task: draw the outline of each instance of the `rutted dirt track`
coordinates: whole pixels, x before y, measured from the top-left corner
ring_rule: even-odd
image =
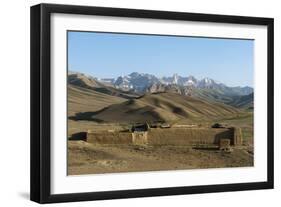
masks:
[[[245,147],[239,149],[235,149],[230,153],[221,151],[214,149],[196,149],[189,147],[161,146],[163,147],[142,147],[129,145],[123,146],[101,146],[95,145],[82,141],[68,141],[68,174],[71,175],[86,174],[103,173],[126,172],[149,171],[166,170],[189,169],[215,168],[222,167],[238,167],[253,166],[253,160],[252,149]]]

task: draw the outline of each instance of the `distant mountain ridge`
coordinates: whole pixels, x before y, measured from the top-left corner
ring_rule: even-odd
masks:
[[[222,83],[218,83],[212,79],[206,78],[199,80],[192,76],[182,77],[175,74],[171,77],[156,78],[156,76],[149,74],[142,74],[135,72],[125,76],[120,76],[116,79],[107,78],[105,79],[100,79],[80,73],[70,72],[68,76],[68,83],[81,87],[93,89],[98,92],[130,99],[148,93],[153,93],[170,92],[179,94],[185,96],[190,96],[200,98],[208,101],[225,103],[232,106],[244,108],[245,107],[251,108],[253,105],[253,94],[253,88],[247,86],[245,87],[230,87]]]
[[[70,72],[72,73],[68,74],[68,80],[67,80],[69,84],[81,87],[88,89],[91,89],[97,92],[98,92],[114,96],[116,96],[128,99],[137,97],[140,95],[135,93],[121,90],[117,89],[114,87],[100,82],[95,78],[91,76],[83,74],[84,73],[78,73]]]
[[[149,88],[150,88],[154,85],[158,85],[162,84],[162,87],[169,85],[176,85],[180,87],[191,87],[199,89],[213,89],[222,90],[226,93],[230,95],[247,95],[253,92],[253,88],[248,86],[242,87],[230,87],[222,83],[218,83],[212,79],[206,77],[201,80],[197,79],[193,76],[183,77],[175,74],[171,77],[166,77],[158,78],[154,75],[134,72],[124,76],[120,76],[116,79],[99,79],[100,82],[104,82],[109,83],[116,88],[123,90],[132,90],[138,92],[147,92]]]
[[[232,101],[227,103],[228,104],[234,106],[238,108],[253,109],[254,105],[253,107],[254,103],[253,103],[254,101],[254,93],[252,93],[247,95],[235,97]]]

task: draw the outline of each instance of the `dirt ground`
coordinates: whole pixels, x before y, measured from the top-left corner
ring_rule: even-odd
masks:
[[[218,168],[231,167],[240,167],[253,166],[253,149],[249,146],[245,146],[238,148],[234,148],[232,152],[224,152],[214,148],[202,149],[198,149],[185,146],[162,146],[156,147],[149,146],[145,147],[129,145],[109,146],[100,146],[85,142],[86,141],[68,141],[68,175],[90,174],[105,173],[128,172],[151,171],[167,170],[188,169]]]

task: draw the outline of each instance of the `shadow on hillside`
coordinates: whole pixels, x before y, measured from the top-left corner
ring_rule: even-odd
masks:
[[[89,112],[81,112],[77,113],[73,116],[71,116],[67,117],[71,120],[78,121],[84,120],[87,121],[94,121],[100,123],[104,122],[103,120],[95,118],[94,116],[102,112],[108,108],[109,107],[106,107],[98,111],[92,112],[93,111]]]
[[[75,133],[71,135],[68,139],[68,140],[75,141],[86,141],[86,139],[87,133],[85,132],[77,132],[79,133]]]

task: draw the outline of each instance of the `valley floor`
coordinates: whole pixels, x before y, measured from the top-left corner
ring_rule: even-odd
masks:
[[[172,146],[150,147],[142,147],[129,145],[109,146],[98,146],[82,141],[68,141],[68,174],[71,175],[124,172],[154,171],[165,170],[194,169],[213,168],[236,167],[242,167],[253,166],[253,147],[245,146],[233,149],[232,153],[220,151],[216,149],[195,149],[190,147]]]

